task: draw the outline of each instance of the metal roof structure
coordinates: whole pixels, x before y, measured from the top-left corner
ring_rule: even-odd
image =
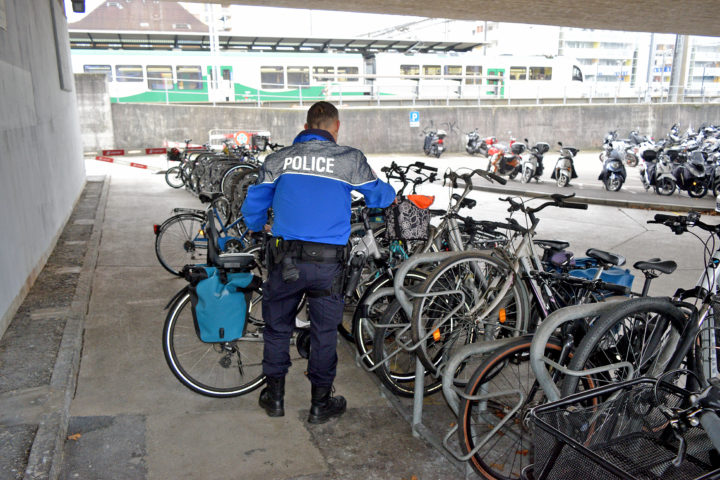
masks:
[[[483,45],[477,42],[451,42],[364,38],[360,39],[271,37],[242,36],[219,33],[219,46],[220,50],[245,51],[297,52],[309,53],[316,52],[340,52],[369,54],[381,52],[419,53],[466,52]],[[167,49],[179,49],[191,51],[210,51],[210,36],[206,33],[181,33],[141,32],[133,31],[123,32],[70,30],[69,35],[71,48],[76,49]]]

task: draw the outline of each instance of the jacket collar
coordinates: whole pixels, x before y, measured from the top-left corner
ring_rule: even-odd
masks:
[[[306,142],[311,140],[330,141],[334,143],[335,141],[331,134],[328,131],[320,129],[308,129],[299,133],[294,140],[293,144]]]

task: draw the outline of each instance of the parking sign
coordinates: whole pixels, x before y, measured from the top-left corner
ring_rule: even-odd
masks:
[[[419,111],[410,111],[409,114],[409,123],[410,127],[418,127],[420,126],[419,117]]]

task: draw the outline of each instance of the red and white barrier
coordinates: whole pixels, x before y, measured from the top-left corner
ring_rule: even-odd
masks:
[[[136,168],[144,169],[154,171],[159,171],[163,169],[144,164],[128,161],[104,155],[100,156],[95,156],[95,160],[102,161],[102,162],[111,163],[128,166]]]

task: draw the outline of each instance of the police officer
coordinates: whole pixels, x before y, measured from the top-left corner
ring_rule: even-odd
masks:
[[[271,240],[268,250],[268,277],[263,286],[264,347],[263,372],[267,378],[267,387],[261,391],[259,403],[270,417],[284,416],[284,391],[285,377],[291,364],[289,352],[290,339],[295,325],[295,313],[304,293],[308,298],[310,322],[310,352],[307,375],[311,383],[311,406],[308,422],[321,423],[346,412],[346,401],[342,396],[332,397],[332,386],[336,374],[337,356],[336,350],[337,330],[343,315],[342,283],[347,243],[350,235],[351,189],[364,194],[367,207],[387,207],[395,200],[395,191],[391,186],[377,178],[360,150],[336,144],[340,123],[337,109],[331,103],[320,101],[308,109],[306,127],[295,139],[292,145],[268,156],[260,169],[257,183],[249,189],[241,210],[248,228],[253,231],[261,230],[267,221],[267,209],[272,206],[274,217]]]

